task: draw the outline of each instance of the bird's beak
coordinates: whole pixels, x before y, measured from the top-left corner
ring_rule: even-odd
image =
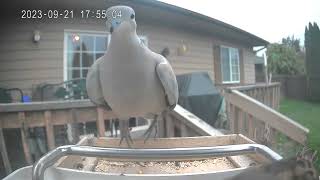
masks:
[[[121,21],[117,19],[115,19],[111,21],[111,25],[110,32],[112,33],[121,23]]]

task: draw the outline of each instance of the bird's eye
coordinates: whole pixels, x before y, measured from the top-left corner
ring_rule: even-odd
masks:
[[[131,19],[134,19],[135,15],[133,13],[131,16]]]

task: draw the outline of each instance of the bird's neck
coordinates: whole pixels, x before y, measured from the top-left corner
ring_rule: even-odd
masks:
[[[141,53],[140,45],[140,41],[136,33],[129,34],[125,33],[126,34],[122,33],[124,34],[120,36],[119,34],[112,34],[111,37],[110,43],[107,51],[110,53],[110,56],[117,57],[117,61],[121,61],[127,63],[131,62],[133,57],[139,56],[137,55],[140,53]]]
[[[137,32],[130,32],[126,33],[115,33],[111,35],[111,38],[109,46],[110,50],[112,48],[119,48],[128,50],[132,48],[137,47],[136,45],[139,44],[139,39],[136,33]]]

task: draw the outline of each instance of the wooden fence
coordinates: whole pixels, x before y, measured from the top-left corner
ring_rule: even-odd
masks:
[[[262,85],[238,87],[228,88],[224,90],[224,96],[226,100],[227,112],[228,118],[230,121],[230,129],[232,133],[240,133],[259,143],[271,146],[275,145],[277,142],[277,135],[280,133],[296,143],[304,145],[306,142],[309,130],[298,123],[283,115],[276,110],[279,108],[280,92],[280,83],[273,83],[269,85]]]

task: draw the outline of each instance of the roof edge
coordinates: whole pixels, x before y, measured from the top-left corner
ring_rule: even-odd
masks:
[[[261,42],[261,44],[267,45],[271,43],[270,42],[253,34],[234,26],[221,21],[216,19],[187,9],[163,2],[156,0],[131,0],[133,1],[144,4],[150,6],[152,6],[167,10],[170,10],[174,12],[177,12],[184,15],[190,16],[190,15],[199,19],[200,20],[206,21],[211,23],[215,23],[220,25],[226,28],[236,31],[236,32],[244,34]]]

